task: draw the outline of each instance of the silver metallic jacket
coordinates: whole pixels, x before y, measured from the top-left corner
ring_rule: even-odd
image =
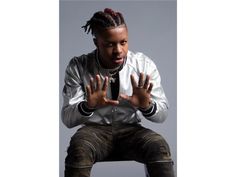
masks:
[[[96,50],[86,55],[83,55],[79,57],[72,58],[66,70],[65,77],[65,84],[63,90],[63,95],[64,101],[61,113],[63,123],[69,128],[75,127],[75,126],[83,124],[98,124],[127,123],[139,123],[144,116],[142,114],[138,109],[134,107],[127,101],[123,100],[119,101],[119,105],[115,106],[108,106],[96,109],[90,116],[84,116],[79,112],[78,107],[79,103],[86,100],[86,91],[85,87],[90,83],[90,78],[93,77],[94,78],[97,74],[101,75],[102,81],[104,81],[105,76],[109,76],[108,70],[101,68],[96,61]],[[130,77],[132,73],[135,77],[137,83],[141,72],[150,75],[150,83],[153,82],[153,88],[151,94],[152,102],[156,104],[157,108],[155,114],[149,117],[145,115],[145,118],[151,121],[159,123],[163,122],[167,116],[168,102],[162,87],[161,84],[161,79],[158,71],[154,62],[142,53],[135,53],[128,51],[126,63],[124,65],[122,69],[119,73],[120,83],[119,89],[119,93],[123,93],[132,96],[132,87]],[[107,95],[108,98],[111,98],[111,93],[110,86],[108,86]]]

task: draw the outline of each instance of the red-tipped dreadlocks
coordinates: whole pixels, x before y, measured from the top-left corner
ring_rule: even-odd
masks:
[[[97,11],[99,12],[94,13],[93,17],[88,21],[87,21],[86,25],[82,26],[83,29],[84,27],[85,32],[89,33],[91,30],[91,34],[94,35],[95,29],[99,27],[102,28],[115,27],[120,25],[125,24],[125,22],[123,16],[120,12],[116,12],[109,8],[105,8],[103,12],[101,11]]]

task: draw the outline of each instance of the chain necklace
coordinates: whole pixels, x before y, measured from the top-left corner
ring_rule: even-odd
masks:
[[[126,62],[126,58],[123,64],[122,65],[112,69],[106,69],[102,67],[100,62],[98,54],[98,50],[96,50],[96,55],[95,53],[96,57],[95,56],[96,60],[96,61],[98,65],[98,71],[100,76],[104,81],[104,77],[101,72],[103,69],[106,73],[107,75],[108,73],[109,82],[112,83],[110,82],[114,83],[116,81],[116,77],[113,77],[122,69]]]

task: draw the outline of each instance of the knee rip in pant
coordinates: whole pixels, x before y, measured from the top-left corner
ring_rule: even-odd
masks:
[[[154,157],[153,154],[156,154],[156,158],[159,159],[165,160],[169,160],[171,156],[170,150],[168,146],[169,145],[163,144],[156,144],[156,142],[154,141],[150,141],[145,143],[145,146],[143,146],[144,150],[145,148],[148,155],[149,156],[153,158]]]
[[[93,165],[80,165],[76,163],[72,163],[74,164],[65,164],[65,168],[68,169],[72,169],[70,168],[75,169],[81,169],[92,168]]]
[[[155,161],[147,162],[147,164],[158,164],[171,163],[173,166],[174,164],[174,163],[172,159],[167,159],[165,160],[159,160]]]
[[[83,162],[79,162],[73,161],[75,162],[65,162],[65,166],[69,167],[70,168],[76,168],[80,169],[85,168],[91,168],[92,167],[94,163]]]

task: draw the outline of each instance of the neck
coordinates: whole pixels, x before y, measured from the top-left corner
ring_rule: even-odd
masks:
[[[122,69],[125,62],[121,65],[115,68],[107,68],[103,66],[105,65],[103,65],[99,56],[99,53],[97,49],[96,54],[96,60],[99,66],[99,68],[103,68],[102,69],[107,71],[111,74],[115,73],[121,70]]]

